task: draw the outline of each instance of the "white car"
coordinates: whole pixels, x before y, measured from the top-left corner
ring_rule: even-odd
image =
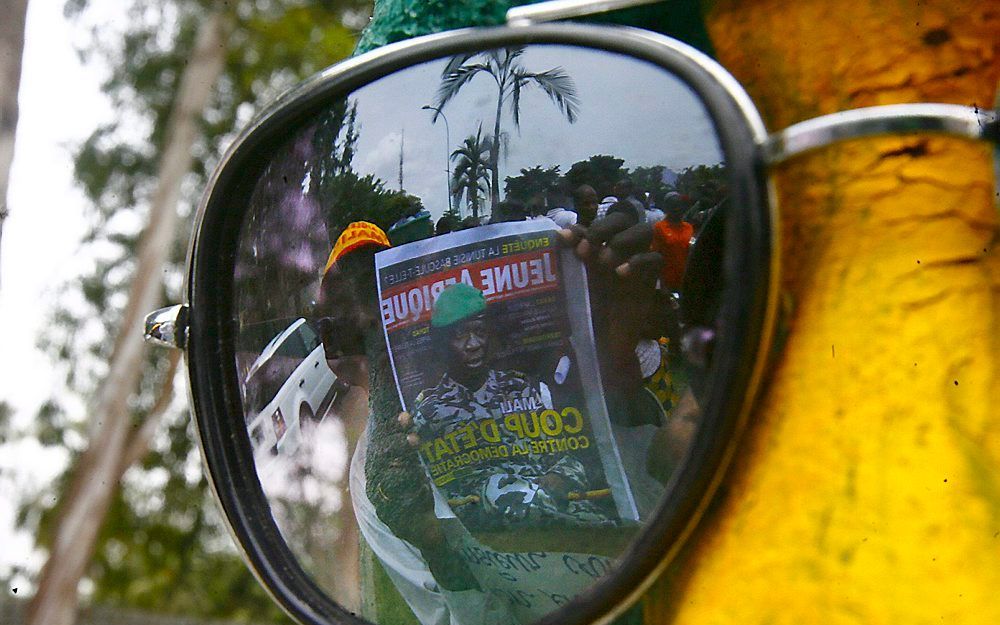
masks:
[[[295,453],[301,441],[301,428],[303,420],[317,421],[321,419],[342,385],[327,364],[322,343],[317,332],[305,319],[299,318],[269,342],[249,369],[244,387],[244,407],[248,430],[255,456],[261,459],[279,454],[288,455]]]

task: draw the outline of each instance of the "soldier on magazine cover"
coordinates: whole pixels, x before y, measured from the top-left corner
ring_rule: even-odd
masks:
[[[494,329],[483,292],[462,282],[444,288],[434,305],[431,317],[431,338],[446,370],[435,387],[422,390],[414,404],[414,422],[420,434],[423,455],[429,465],[435,482],[448,497],[457,515],[471,528],[486,529],[523,524],[538,525],[561,524],[614,525],[614,515],[581,495],[592,488],[584,464],[564,447],[556,448],[554,422],[539,423],[538,415],[546,410],[555,415],[547,385],[521,372],[496,368],[493,359],[495,342]],[[474,447],[472,454],[451,453]],[[457,458],[448,462],[434,462],[447,456]]]

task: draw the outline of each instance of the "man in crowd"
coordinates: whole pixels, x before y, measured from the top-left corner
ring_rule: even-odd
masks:
[[[660,253],[664,259],[660,278],[662,287],[675,292],[681,290],[691,240],[694,235],[694,226],[681,218],[686,210],[677,192],[670,192],[666,198],[666,218],[654,224],[654,234],[651,248]]]

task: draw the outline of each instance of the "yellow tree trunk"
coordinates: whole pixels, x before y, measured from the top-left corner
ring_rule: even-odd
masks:
[[[921,136],[857,141],[790,162],[775,173],[782,221],[783,289],[789,311],[783,322],[788,334],[719,498],[681,556],[645,597],[647,622],[712,624],[839,624],[1000,623],[1000,256],[991,153],[987,147],[957,140]],[[1000,9],[995,2],[959,0],[833,2],[829,0],[719,0],[708,7],[709,30],[720,60],[746,86],[771,129],[838,110],[898,102],[946,102],[992,107],[1000,74]]]

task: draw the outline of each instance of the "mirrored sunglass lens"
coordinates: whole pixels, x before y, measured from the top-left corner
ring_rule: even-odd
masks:
[[[615,569],[617,559],[662,501],[699,425],[704,363],[690,362],[681,351],[682,336],[714,330],[722,251],[716,242],[728,195],[725,162],[706,106],[683,81],[659,67],[618,54],[556,45],[533,45],[460,55],[405,68],[335,100],[282,136],[252,188],[236,264],[237,367],[249,440],[274,519],[306,571],[341,604],[375,622],[438,622],[442,610],[460,623],[528,623],[556,609]]]

